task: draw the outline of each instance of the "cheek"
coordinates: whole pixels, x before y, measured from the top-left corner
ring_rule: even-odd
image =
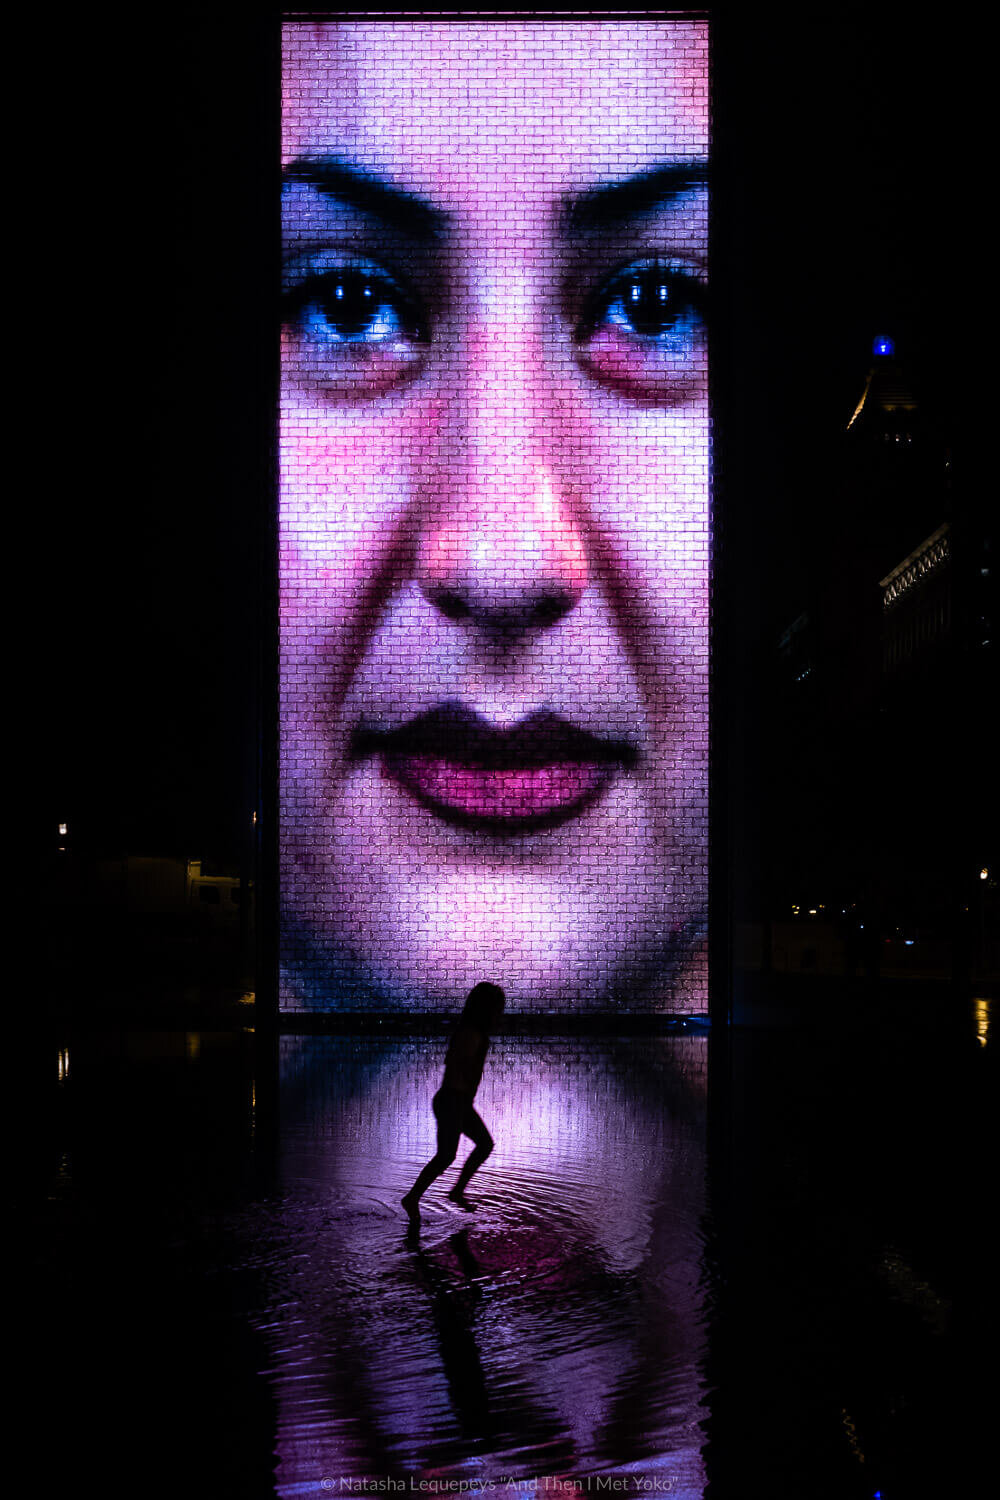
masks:
[[[709,567],[709,429],[705,414],[650,413],[608,426],[602,434],[603,473],[594,477],[594,490],[599,499],[601,525],[607,537],[613,561],[628,589],[656,615],[673,614],[672,602],[680,593],[690,609],[697,601],[706,622]]]
[[[282,415],[279,467],[280,520],[279,575],[282,617],[307,616],[319,622],[325,615],[333,625],[349,614],[387,567],[415,495],[414,459],[435,442],[438,414],[424,405],[375,415],[360,404],[352,408],[287,407]]]

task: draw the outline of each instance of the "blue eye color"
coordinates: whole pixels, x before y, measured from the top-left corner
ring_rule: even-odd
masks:
[[[684,353],[700,332],[704,322],[703,311],[705,288],[688,269],[652,261],[630,266],[608,278],[590,297],[577,331],[578,342],[590,336],[601,326],[610,326],[638,343],[666,352]]]
[[[385,265],[330,246],[286,263],[282,320],[288,333],[288,367],[299,379],[334,399],[379,396],[415,379],[426,368],[431,341],[424,299],[410,291],[404,279]],[[651,257],[616,268],[595,284],[576,307],[574,337],[581,367],[597,382],[630,399],[677,405],[697,394],[705,360],[707,287],[697,264]]]
[[[423,370],[429,344],[420,300],[409,291],[404,281],[382,264],[330,247],[286,263],[282,299],[282,322],[286,331],[283,356],[289,374],[327,399],[338,401],[365,400],[385,395],[415,379]]]
[[[408,294],[386,271],[366,264],[325,266],[311,263],[294,271],[284,293],[284,321],[295,328],[300,339],[313,346],[338,351],[373,349],[389,345],[426,342],[417,310]]]
[[[375,289],[368,285],[352,289],[339,282],[332,289],[332,294],[319,294],[301,309],[301,322],[304,332],[315,341],[333,344],[376,344],[399,334],[402,328],[401,321],[391,304],[377,297]]]
[[[599,385],[629,401],[655,406],[677,406],[701,399],[705,392],[707,344],[706,307],[708,292],[703,270],[695,263],[652,256],[615,269],[592,287],[576,316],[574,336],[580,368]]]

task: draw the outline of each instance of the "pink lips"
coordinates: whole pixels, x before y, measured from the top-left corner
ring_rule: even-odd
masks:
[[[433,810],[461,821],[519,825],[557,821],[583,810],[612,778],[614,767],[605,763],[560,761],[531,767],[501,768],[462,764],[432,755],[388,756],[383,762],[385,772]]]
[[[498,728],[460,702],[446,701],[389,731],[360,724],[352,739],[352,753],[356,761],[375,756],[383,774],[443,821],[497,835],[525,833],[547,829],[579,815],[597,800],[618,774],[635,764],[636,750],[624,742],[597,736],[548,709],[534,713],[509,728]]]

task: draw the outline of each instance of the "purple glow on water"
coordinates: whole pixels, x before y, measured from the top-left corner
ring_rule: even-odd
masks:
[[[705,1199],[703,1107],[706,1038],[495,1040],[476,1103],[497,1147],[468,1190],[476,1211],[466,1213],[445,1196],[471,1143],[463,1142],[456,1165],[427,1192],[419,1241],[408,1237],[399,1199],[436,1146],[430,1099],[440,1080],[443,1039],[284,1038],[282,1046],[281,1196],[272,1222],[255,1225],[256,1256],[272,1296],[254,1321],[272,1349],[267,1373],[278,1405],[277,1492],[281,1497],[329,1492],[329,1481],[468,1481],[471,1488],[513,1477],[516,1490],[568,1488],[594,1473],[657,1475],[672,1496],[701,1497],[704,1481],[701,1458],[704,1336],[700,1276]]]

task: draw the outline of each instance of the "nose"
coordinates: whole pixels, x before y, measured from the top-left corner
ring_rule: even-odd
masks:
[[[581,536],[560,501],[551,473],[538,467],[516,497],[506,493],[479,498],[461,513],[454,510],[424,530],[418,554],[418,580],[425,597],[448,619],[503,632],[516,632],[553,626],[577,605],[587,581],[587,564]]]
[[[534,374],[540,364],[532,350],[503,348],[503,340],[493,340],[488,358],[473,358],[465,390],[452,405],[453,423],[444,438],[417,548],[416,574],[422,593],[446,619],[496,633],[514,634],[554,626],[575,607],[587,585],[588,561],[574,502],[549,456],[559,451],[561,436],[550,397]]]

